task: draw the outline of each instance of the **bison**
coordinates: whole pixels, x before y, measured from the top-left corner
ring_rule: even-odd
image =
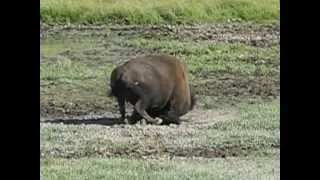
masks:
[[[111,90],[109,96],[114,96],[117,100],[122,120],[125,120],[125,103],[126,101],[130,103],[134,106],[134,110],[128,121],[131,125],[144,118],[148,123],[155,124],[169,124],[171,123],[180,124],[180,117],[193,109],[196,101],[194,89],[190,86],[186,67],[178,58],[170,55],[161,54],[159,55],[148,55],[134,58],[115,68],[112,72],[110,78],[110,86]],[[162,122],[155,119],[157,117],[161,118]]]

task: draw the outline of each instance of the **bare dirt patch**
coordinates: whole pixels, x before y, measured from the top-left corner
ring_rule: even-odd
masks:
[[[183,40],[186,39],[191,39],[195,41],[206,41],[211,43],[218,42],[228,42],[232,43],[236,42],[243,43],[255,46],[266,47],[279,44],[280,29],[278,24],[264,24],[238,23],[231,23],[225,24],[219,23],[221,24],[206,24],[189,26],[183,25],[171,26],[173,25],[143,26],[139,25],[121,26],[86,26],[82,25],[56,26],[52,27],[43,23],[40,28],[40,37],[45,38],[48,36],[57,36],[61,35],[66,36],[70,36],[76,34],[83,36],[93,35],[96,36],[109,36],[115,33],[119,36],[137,36],[145,38],[160,39],[166,38]]]

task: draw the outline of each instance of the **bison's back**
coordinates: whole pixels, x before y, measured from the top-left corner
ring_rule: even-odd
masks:
[[[157,107],[161,108],[165,106],[169,100],[175,84],[172,80],[173,75],[171,70],[172,66],[170,64],[159,61],[156,58],[155,60],[149,57],[138,58],[128,61],[114,70],[111,75],[111,87],[113,93],[117,96],[122,96],[126,98],[130,103],[134,104],[137,100],[137,96],[142,95],[146,98],[150,99],[152,107]]]
[[[136,62],[146,63],[152,67],[163,79],[159,81],[160,85],[164,89],[170,89],[170,103],[178,116],[183,115],[189,111],[193,106],[191,99],[191,95],[189,87],[187,72],[185,65],[177,58],[173,56],[167,55],[148,55],[150,56],[139,57],[132,60],[131,63]]]

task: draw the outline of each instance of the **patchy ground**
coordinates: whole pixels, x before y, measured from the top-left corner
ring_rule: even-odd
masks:
[[[41,69],[40,84],[40,147],[41,177],[51,177],[55,179],[78,177],[80,173],[88,178],[99,179],[107,177],[126,177],[140,180],[139,172],[147,178],[159,177],[165,179],[176,177],[196,178],[201,177],[208,179],[214,176],[218,179],[279,179],[280,134],[279,125],[280,64],[279,45],[280,37],[278,24],[244,24],[230,23],[186,26],[54,26],[42,25],[40,30],[41,44],[40,64]],[[131,57],[154,53],[168,53],[181,57],[188,67],[191,83],[196,89],[198,102],[194,110],[185,115],[181,125],[160,126],[141,124],[127,125],[118,120],[119,114],[115,99],[106,97],[109,87],[109,75],[114,67]],[[127,113],[132,111],[130,104]]]

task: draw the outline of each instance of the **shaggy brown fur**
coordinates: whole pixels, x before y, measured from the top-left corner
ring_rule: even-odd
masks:
[[[129,123],[135,123],[143,118],[149,123],[158,124],[159,122],[153,118],[159,117],[163,120],[162,124],[176,123],[180,123],[179,117],[192,110],[196,102],[195,93],[192,87],[189,87],[187,71],[185,65],[176,57],[168,55],[149,55],[146,56],[134,58],[120,66],[116,67],[111,74],[110,82],[111,90],[111,95],[116,97],[118,102],[122,120],[125,120],[125,101],[130,102],[134,107],[134,111],[129,119]]]

